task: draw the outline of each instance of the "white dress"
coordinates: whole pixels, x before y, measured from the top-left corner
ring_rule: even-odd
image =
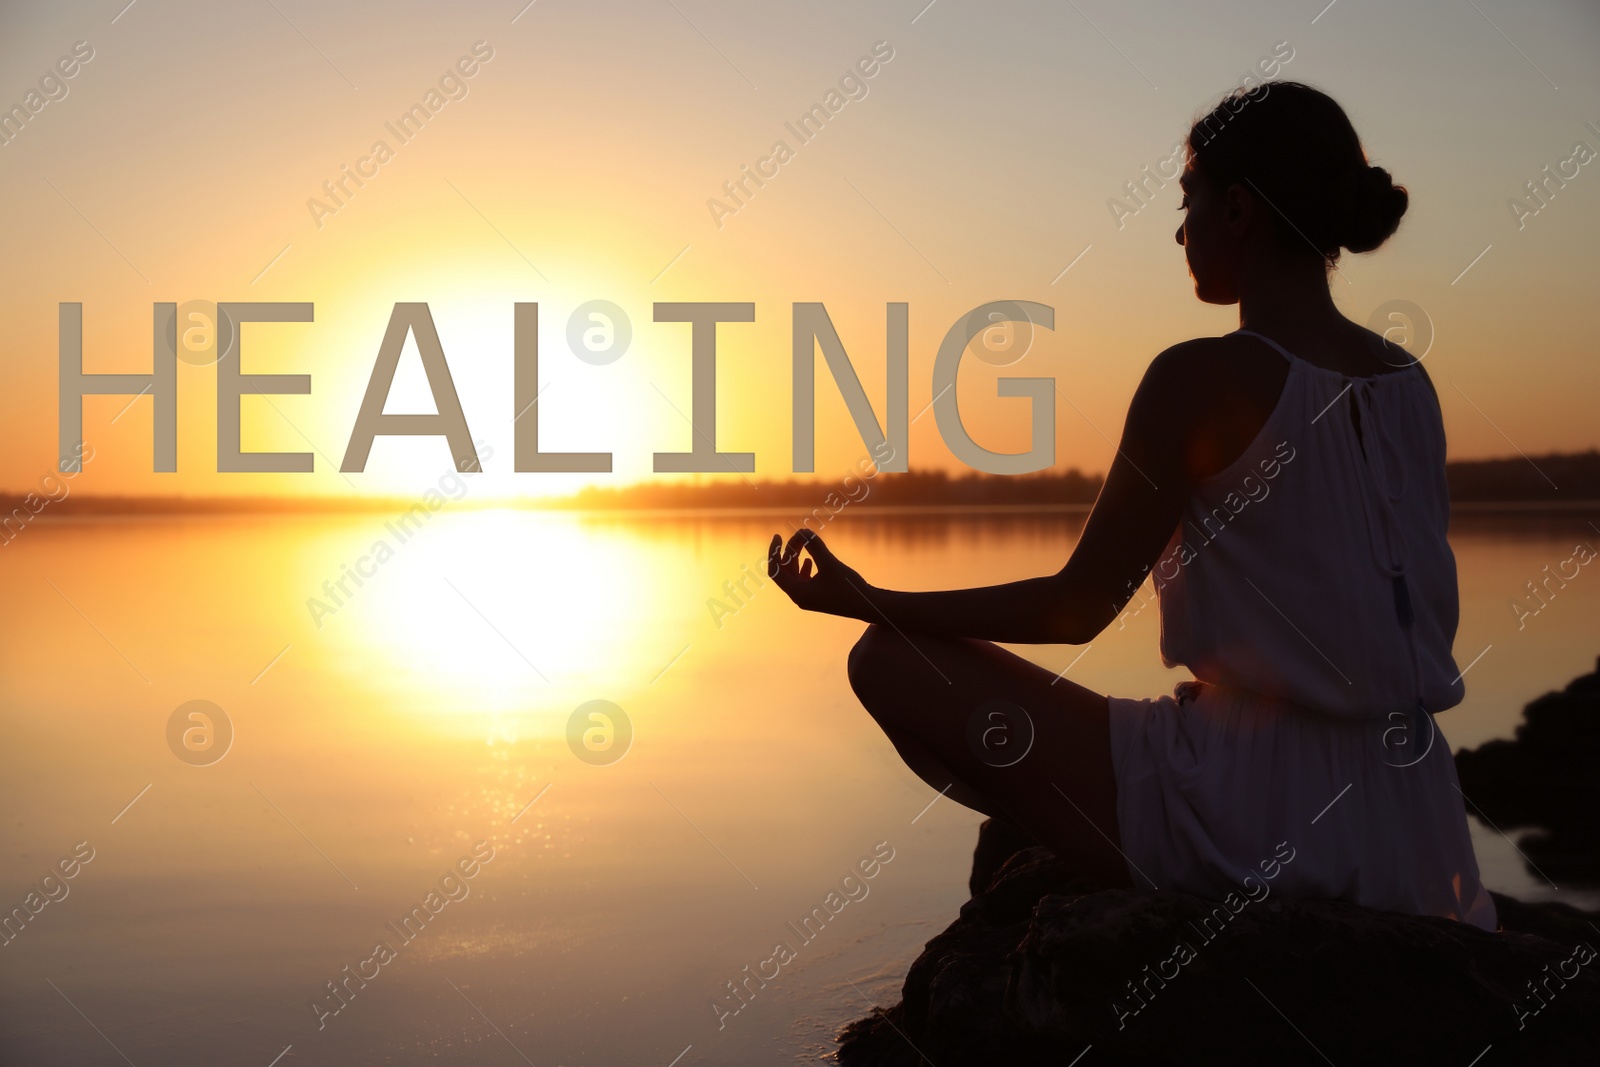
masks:
[[[1391,911],[1446,916],[1494,930],[1494,904],[1479,880],[1451,750],[1433,717],[1461,701],[1465,689],[1451,650],[1458,616],[1455,563],[1446,538],[1449,516],[1444,433],[1437,398],[1417,366],[1363,379],[1304,362],[1267,338],[1262,339],[1290,362],[1280,399],[1256,438],[1232,465],[1197,485],[1152,576],[1159,597],[1163,663],[1187,666],[1197,679],[1156,700],[1109,698],[1120,833],[1134,882],[1247,902],[1269,895],[1342,899]]]

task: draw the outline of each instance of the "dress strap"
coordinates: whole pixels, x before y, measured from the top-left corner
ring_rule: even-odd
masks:
[[[1298,358],[1291,353],[1280,344],[1272,339],[1254,331],[1240,328],[1232,332],[1236,334],[1240,334],[1257,338],[1267,344],[1291,362],[1297,362]]]

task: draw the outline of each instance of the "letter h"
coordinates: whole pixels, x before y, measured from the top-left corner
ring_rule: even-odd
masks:
[[[154,402],[153,429],[153,471],[170,472],[176,471],[176,303],[153,304],[153,368],[151,373],[103,373],[87,374],[83,372],[82,302],[59,303],[59,372],[58,471],[67,472],[81,471],[82,435],[82,398],[86,395],[140,395],[151,392]]]

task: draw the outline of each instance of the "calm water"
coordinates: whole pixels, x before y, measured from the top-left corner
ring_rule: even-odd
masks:
[[[435,1063],[641,1065],[812,1062],[828,1053],[837,1026],[895,998],[907,964],[961,905],[978,816],[934,795],[903,768],[848,692],[843,660],[860,624],[796,613],[770,584],[715,621],[706,601],[763,563],[766,537],[781,517],[619,518],[445,509],[402,544],[380,516],[40,521],[0,552],[10,609],[1,620],[6,743],[0,749],[2,907],[15,908],[64,855],[94,853],[0,953],[0,1060],[36,1064],[270,1064]],[[1520,628],[1511,600],[1582,541],[1600,545],[1592,514],[1553,517],[1460,515],[1453,534],[1463,589],[1457,659],[1469,668],[1467,702],[1442,720],[1456,748],[1511,734],[1525,701],[1592,668],[1600,647],[1600,572],[1586,568]],[[1054,570],[1072,546],[1080,516],[910,519],[846,513],[827,530],[833,547],[876,582],[910,588],[989,583]],[[1186,675],[1159,667],[1154,605],[1098,637],[1068,676],[1099,691],[1156,696]],[[212,701],[232,724],[231,748],[207,767],[182,762],[167,739],[173,711],[190,700]],[[1507,840],[1474,827],[1487,882],[1527,897],[1560,895],[1525,872]],[[772,960],[778,941],[798,951],[736,1016],[726,985]],[[584,720],[568,743],[573,710],[593,699],[613,702],[632,727],[623,759],[624,719]],[[805,942],[788,927],[831,900],[838,912]],[[1059,671],[1082,650],[1047,646],[1026,653]],[[322,587],[358,565],[370,575],[335,600]],[[839,885],[875,849],[874,877]],[[355,972],[346,994],[335,1000],[327,984]],[[393,557],[362,562],[382,538]],[[215,756],[197,733],[191,760]],[[393,930],[417,906],[408,941]]]

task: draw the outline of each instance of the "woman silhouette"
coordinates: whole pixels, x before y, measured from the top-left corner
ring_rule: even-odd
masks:
[[[1340,898],[1387,910],[1447,916],[1495,930],[1495,907],[1480,883],[1450,749],[1432,716],[1459,703],[1465,690],[1451,651],[1458,614],[1441,414],[1431,382],[1417,361],[1339,313],[1328,287],[1340,251],[1371,252],[1395,231],[1409,199],[1384,169],[1369,165],[1351,122],[1333,99],[1303,84],[1279,82],[1232,94],[1190,129],[1178,234],[1201,301],[1239,306],[1241,330],[1172,346],[1152,361],[1130,404],[1122,441],[1078,544],[1059,573],[993,587],[906,593],[873,587],[808,530],[770,544],[769,572],[799,607],[871,623],[848,657],[851,686],[907,763],[927,783],[967,806],[1021,827],[1065,861],[1109,886],[1155,886],[1220,897],[1272,878],[1274,891],[1293,897]],[[1095,638],[1148,577],[1158,588],[1163,663],[1188,667],[1196,679],[1155,700],[1107,697],[1070,682],[989,642],[1082,644]]]

